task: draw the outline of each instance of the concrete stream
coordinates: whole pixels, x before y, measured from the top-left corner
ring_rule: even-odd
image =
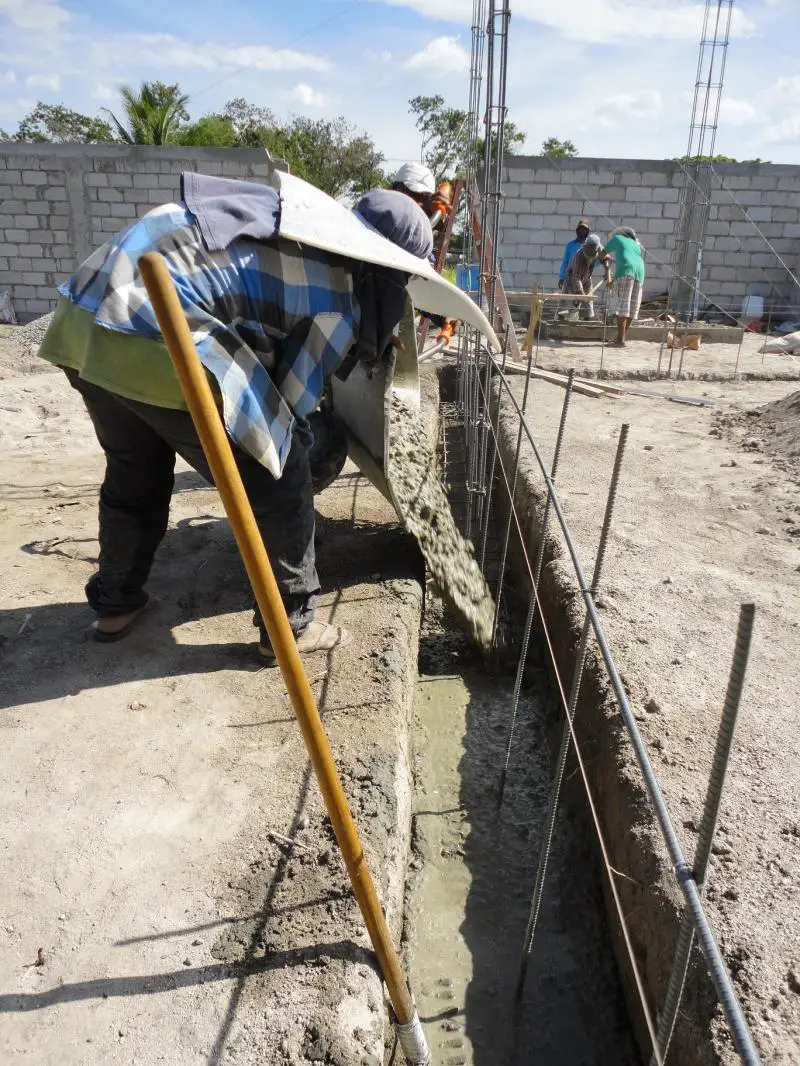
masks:
[[[527,691],[520,708],[519,725],[502,810],[497,807],[498,778],[504,759],[512,681],[484,674],[452,631],[429,632],[423,637],[416,705],[414,847],[406,904],[406,933],[412,984],[436,1066],[477,1066],[634,1064],[637,1059],[611,948],[598,877],[598,869],[576,784],[568,784],[558,821],[544,901],[522,1001],[516,1008],[514,995],[551,778],[551,758],[547,732],[558,724],[546,687]]]

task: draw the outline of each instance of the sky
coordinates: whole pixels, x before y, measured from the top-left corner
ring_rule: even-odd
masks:
[[[372,136],[392,169],[406,158],[419,158],[420,142],[407,106],[410,96],[439,93],[453,106],[466,107],[472,12],[472,0],[224,0],[136,0],[0,0],[0,127],[10,133],[38,99],[89,113],[118,106],[118,85],[154,79],[178,83],[190,96],[189,109],[194,116],[221,108],[228,99],[239,96],[273,109],[279,116],[345,117]],[[522,152],[537,154],[545,137],[571,138],[582,156],[662,159],[686,152],[703,8],[699,0],[511,0],[508,81],[509,117],[527,133]],[[777,163],[800,163],[800,3],[796,0],[735,0],[716,151],[741,159],[760,158]]]

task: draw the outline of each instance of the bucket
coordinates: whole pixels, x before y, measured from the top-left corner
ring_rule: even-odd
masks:
[[[479,285],[479,264],[458,264],[456,268],[456,284],[458,288],[474,296],[478,293]]]
[[[764,313],[764,297],[757,295],[747,295],[743,301],[742,310],[742,317],[747,320],[758,320],[762,318]]]

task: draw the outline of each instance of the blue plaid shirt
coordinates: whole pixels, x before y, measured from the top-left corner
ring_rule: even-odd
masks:
[[[352,269],[347,260],[278,238],[272,241],[235,240],[224,251],[208,252],[192,215],[183,205],[169,204],[153,210],[96,251],[58,291],[70,301],[93,314],[97,325],[123,333],[159,340],[161,334],[137,266],[140,255],[153,250],[164,256],[203,365],[215,376],[222,394],[225,425],[231,438],[279,479],[287,457],[296,421],[309,415],[320,401],[325,383],[356,340],[361,312],[354,295]]]

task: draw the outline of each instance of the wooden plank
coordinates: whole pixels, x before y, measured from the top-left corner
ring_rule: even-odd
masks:
[[[530,371],[531,376],[566,388],[567,376],[553,372],[540,370],[534,367]],[[576,379],[573,383],[573,391],[595,398],[609,394],[596,386]],[[505,361],[505,370],[509,370],[528,374],[528,365],[509,360]]]

